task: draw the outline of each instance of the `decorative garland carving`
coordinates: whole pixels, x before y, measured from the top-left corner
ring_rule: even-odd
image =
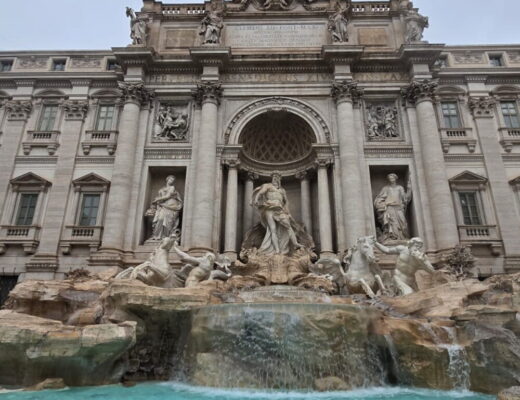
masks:
[[[327,142],[330,143],[330,131],[324,119],[314,109],[299,101],[294,99],[282,97],[271,97],[259,100],[247,106],[238,112],[231,121],[226,129],[224,139],[226,144],[228,144],[231,133],[238,122],[255,110],[267,106],[271,106],[274,108],[279,108],[285,106],[292,106],[299,109],[316,120],[323,130]]]
[[[135,83],[127,82],[118,82],[118,86],[121,93],[121,98],[124,102],[128,102],[133,101],[138,103],[142,105],[149,103],[155,96],[155,94],[145,87],[144,83],[140,82]]]
[[[220,100],[223,91],[220,82],[201,82],[197,84],[197,88],[192,91],[192,95],[195,101],[198,106],[202,106],[203,103],[207,101],[213,102],[220,105]]]
[[[401,90],[401,94],[405,103],[407,102],[410,104],[415,105],[419,100],[428,99],[433,99],[436,90],[438,86],[438,82],[434,80],[424,79],[426,80],[419,81],[415,80],[411,82],[409,86],[406,87]]]
[[[484,97],[469,97],[468,105],[472,113],[475,118],[480,117],[485,117],[492,118],[494,114],[493,114],[496,101],[493,97],[488,97],[482,96]]]
[[[354,103],[358,103],[361,99],[365,90],[358,88],[357,82],[344,80],[346,81],[338,81],[340,82],[333,81],[332,85],[331,94],[334,100],[338,103],[342,101],[349,100]]]

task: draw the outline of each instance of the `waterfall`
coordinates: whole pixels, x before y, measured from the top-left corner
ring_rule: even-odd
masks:
[[[403,383],[403,377],[400,369],[399,360],[399,356],[394,342],[390,334],[385,334],[384,337],[385,340],[392,360],[392,366],[393,372],[398,383]]]

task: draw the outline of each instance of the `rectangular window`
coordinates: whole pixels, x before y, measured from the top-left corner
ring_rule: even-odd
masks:
[[[36,207],[38,198],[38,193],[22,193],[20,197],[20,203],[19,201],[18,211],[15,223],[16,225],[21,226],[32,225]]]
[[[100,194],[83,194],[82,199],[80,212],[79,225],[82,226],[95,226],[97,222],[97,216],[99,208],[100,200]]]
[[[500,67],[504,65],[503,62],[502,56],[500,55],[489,55],[490,65],[494,67]]]
[[[4,304],[8,297],[9,293],[16,285],[18,280],[18,276],[0,276],[0,307]]]
[[[113,105],[101,105],[99,108],[95,130],[100,131],[108,131],[112,129],[113,123],[114,114],[115,106]]]
[[[518,111],[516,103],[512,101],[506,102],[501,102],[501,109],[505,124],[506,128],[520,128],[520,120],[518,115]]]
[[[107,65],[107,70],[112,71],[114,71],[118,69],[119,67],[119,65],[116,60],[108,60]]]
[[[65,69],[66,64],[66,60],[64,59],[54,59],[52,65],[52,70],[55,71],[64,71]]]
[[[38,131],[50,131],[54,129],[57,114],[58,110],[58,105],[43,105],[42,111],[38,127]]]
[[[445,128],[460,128],[461,124],[458,110],[458,106],[456,102],[442,102],[441,105],[443,117],[444,125]]]
[[[0,72],[7,72],[11,71],[13,63],[13,61],[11,60],[4,60],[0,62]]]
[[[459,192],[460,203],[461,205],[464,223],[464,225],[482,225],[482,219],[480,215],[478,203],[477,198],[477,192]]]

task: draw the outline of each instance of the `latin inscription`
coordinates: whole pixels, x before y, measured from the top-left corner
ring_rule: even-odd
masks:
[[[225,29],[225,42],[227,46],[242,48],[249,47],[265,48],[270,47],[278,48],[285,47],[319,47],[326,43],[326,28],[324,24],[306,23],[308,24],[276,24],[237,25],[227,25]]]

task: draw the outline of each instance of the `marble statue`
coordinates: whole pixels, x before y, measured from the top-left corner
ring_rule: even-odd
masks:
[[[350,294],[365,294],[371,298],[375,298],[378,288],[381,293],[385,293],[386,289],[381,278],[381,271],[377,265],[374,253],[374,245],[376,242],[373,236],[364,237],[358,238],[356,245],[348,249],[343,261],[347,271],[344,275],[346,285]],[[340,271],[342,272],[340,265]]]
[[[147,41],[147,22],[143,19],[137,17],[133,9],[129,7],[126,7],[126,16],[130,18],[130,23],[131,31],[130,36],[132,40],[132,45],[146,45]]]
[[[405,18],[406,26],[405,43],[409,44],[412,43],[421,41],[423,37],[423,33],[424,29],[428,27],[429,23],[428,18],[421,15],[413,7],[413,3],[408,3],[408,9]]]
[[[341,261],[336,257],[332,257],[328,256],[326,257],[322,257],[311,266],[309,268],[311,275],[323,277],[335,283],[336,289],[336,293],[341,295],[345,295],[349,294],[346,285],[345,275],[343,270],[341,266]]]
[[[163,106],[158,113],[157,122],[159,129],[155,137],[164,138],[172,141],[181,140],[185,140],[187,136],[188,126],[188,114],[185,112],[178,112],[171,106]]]
[[[336,3],[335,12],[329,18],[328,29],[331,33],[333,43],[343,43],[348,42],[348,34],[347,30],[348,24],[348,18],[350,14],[351,10],[351,5],[349,1],[345,7],[338,2]]]
[[[423,270],[433,274],[435,270],[423,250],[424,244],[421,238],[416,237],[409,240],[406,245],[390,246],[385,246],[375,241],[375,246],[385,254],[397,254],[398,256],[393,277],[393,281],[400,295],[415,293],[418,289],[415,275],[418,270]]]
[[[369,139],[373,140],[376,139],[386,139],[399,137],[398,126],[398,112],[396,107],[380,105],[372,105],[367,108],[367,130]]]
[[[412,197],[411,184],[409,180],[406,191],[401,185],[397,184],[398,177],[395,173],[391,173],[387,177],[389,184],[383,187],[373,202],[381,232],[378,239],[383,242],[391,240],[405,240],[409,238],[408,233],[408,226],[406,218],[406,212],[408,205]]]
[[[289,210],[288,201],[285,190],[281,186],[281,176],[275,173],[272,177],[272,183],[265,183],[253,191],[252,205],[259,211],[261,224],[266,230],[262,243],[258,250],[260,254],[268,255],[273,254],[289,254],[303,246],[298,242],[293,226],[293,220]]]
[[[157,240],[174,235],[178,238],[180,237],[179,222],[180,224],[180,215],[183,205],[183,201],[180,194],[176,189],[174,185],[175,181],[175,176],[171,175],[166,178],[166,185],[158,191],[158,195],[152,202],[151,208],[147,211],[146,215],[153,216],[153,220],[152,224],[153,232],[151,238],[153,240]]]
[[[218,7],[213,1],[206,15],[202,20],[200,29],[199,34],[203,36],[203,44],[219,44],[221,37],[221,32],[224,27],[222,13],[223,15],[223,9]]]
[[[168,253],[176,241],[176,237],[164,237],[160,244],[152,253],[147,261],[135,267],[130,267],[116,275],[115,279],[134,279],[139,280],[148,285],[153,286],[164,286],[171,276],[172,270],[168,261]]]

